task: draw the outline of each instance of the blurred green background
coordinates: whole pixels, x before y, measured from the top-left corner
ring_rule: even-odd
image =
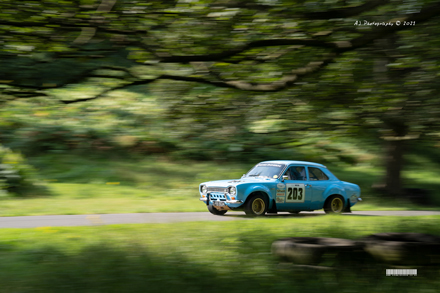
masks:
[[[274,159],[304,160],[323,163],[342,180],[360,184],[364,201],[353,209],[438,209],[440,202],[440,113],[439,94],[440,2],[432,0],[338,0],[320,1],[298,0],[168,0],[164,1],[108,0],[59,0],[25,1],[1,0],[0,5],[0,216],[150,212],[207,211],[198,198],[198,184],[204,181],[238,178],[257,162]],[[70,258],[70,251],[53,252],[57,247],[38,248],[35,253],[3,241],[0,245],[0,258],[11,252],[29,256],[23,263],[12,257],[1,263],[0,268],[7,270],[8,264],[27,266],[26,262],[46,262],[46,255],[54,255],[48,262],[54,264],[66,259],[79,269],[77,256]],[[13,291],[14,285],[3,287],[4,292],[30,292],[36,283],[40,291],[51,291],[49,285],[32,281]],[[64,291],[108,291],[101,281],[94,284],[65,286]],[[409,231],[420,229],[428,220],[418,219],[415,226],[390,224],[390,230]],[[101,253],[116,263],[132,254],[122,255],[112,246]],[[386,281],[375,287],[368,287],[368,292],[392,290],[395,281]],[[343,283],[328,281],[331,276],[322,276],[327,280],[318,289],[331,292]],[[287,290],[291,284],[276,268],[269,275],[281,274],[278,290]],[[265,272],[250,270],[251,283],[265,276]],[[188,270],[201,275],[207,267],[197,265]],[[315,236],[326,235],[325,219],[315,227],[323,227]],[[66,273],[62,278],[80,280],[85,276]],[[83,245],[85,254],[94,253],[95,245]],[[439,287],[428,282],[423,285],[427,293]],[[372,224],[370,231],[384,231],[385,227]],[[57,270],[56,266],[47,265],[48,275]],[[215,282],[222,283],[223,275],[218,272]],[[192,277],[174,282],[197,282]],[[260,230],[250,238],[265,237]],[[152,269],[171,269],[155,265],[153,260]],[[62,284],[57,284],[52,291],[61,291]],[[194,286],[187,290],[197,292],[202,288]],[[310,288],[308,281],[297,288]],[[108,273],[106,265],[96,269]],[[15,230],[5,233],[17,238]],[[140,261],[125,263],[137,267]],[[188,244],[192,252],[200,248]],[[171,263],[186,261],[176,257]]]
[[[123,200],[140,197],[197,198],[196,186],[202,181],[240,176],[258,161],[274,159],[308,160],[325,164],[342,179],[359,184],[372,209],[378,199],[382,205],[398,208],[414,204],[432,208],[439,205],[438,163],[440,155],[439,134],[439,72],[438,1],[159,1],[130,1],[100,0],[2,2],[0,29],[0,144],[0,177],[1,201],[10,208],[0,210],[4,215],[54,213],[50,210],[21,212],[13,209],[13,197],[79,197],[87,201],[102,195]],[[74,210],[61,208],[57,213],[81,213],[80,209]],[[179,204],[177,209],[196,210]],[[161,210],[172,210],[167,202]],[[122,212],[126,205],[117,203]],[[88,214],[94,208],[81,211]]]

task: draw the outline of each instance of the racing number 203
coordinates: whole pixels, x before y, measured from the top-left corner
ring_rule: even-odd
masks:
[[[286,188],[287,193],[286,202],[292,202],[299,203],[304,202],[305,198],[305,185],[303,184],[285,184],[287,185]]]
[[[289,187],[287,191],[288,191],[288,194],[287,199],[290,200],[302,200],[303,196],[303,189],[301,188],[293,187]]]

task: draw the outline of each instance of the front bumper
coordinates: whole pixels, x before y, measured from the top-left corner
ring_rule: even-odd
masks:
[[[234,199],[231,199],[228,194],[224,193],[211,193],[211,192],[201,196],[199,200],[204,201],[207,206],[209,206],[210,205],[216,209],[221,211],[235,209],[239,207],[243,204],[243,201]]]
[[[227,201],[223,201],[229,204],[241,204],[244,202],[240,200],[225,200]],[[207,198],[206,197],[202,197],[198,200],[206,202],[207,200]]]

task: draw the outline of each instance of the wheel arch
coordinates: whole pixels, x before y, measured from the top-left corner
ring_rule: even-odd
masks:
[[[271,198],[271,193],[268,187],[261,185],[256,185],[258,186],[253,185],[248,188],[245,193],[245,200],[244,204],[246,204],[253,195],[257,194],[261,194],[266,198],[268,205],[268,209],[272,208],[273,204],[272,196]]]
[[[330,198],[336,195],[337,195],[341,196],[344,202],[344,206],[347,199],[346,193],[344,188],[338,184],[332,184],[328,186],[323,193],[323,202],[322,207],[325,207],[326,204]]]
[[[340,194],[336,193],[334,194],[332,194],[328,196],[327,197],[324,202],[323,204],[323,208],[326,207],[326,206],[331,199],[336,196],[341,197],[344,205],[343,208],[344,209],[346,208],[347,204],[347,202],[344,196]]]
[[[248,194],[248,195],[244,203],[245,204],[255,195],[262,195],[267,200],[268,208],[269,209],[271,208],[273,203],[272,203],[271,199],[268,194],[264,191],[260,190],[256,190]]]
[[[346,192],[344,188],[337,184],[331,184],[331,185],[327,187],[323,194],[323,196],[325,199],[325,201],[330,197],[334,195],[338,195],[342,196],[345,201],[347,199]]]

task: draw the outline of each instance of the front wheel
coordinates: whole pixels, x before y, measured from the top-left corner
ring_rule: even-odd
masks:
[[[221,210],[223,211],[218,210],[211,205],[208,205],[208,208],[209,212],[215,215],[223,215],[228,211],[226,210]]]
[[[244,209],[246,215],[255,216],[260,216],[264,215],[267,211],[268,207],[268,204],[266,198],[262,195],[258,194],[253,196],[246,202]]]
[[[344,201],[342,197],[338,195],[334,195],[336,196],[333,196],[327,200],[325,205],[324,208],[325,213],[330,214],[341,214],[344,208]]]

